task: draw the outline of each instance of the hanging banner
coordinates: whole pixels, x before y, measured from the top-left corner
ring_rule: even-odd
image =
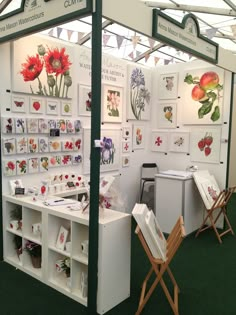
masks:
[[[215,64],[218,62],[218,44],[200,34],[200,30],[197,19],[193,14],[188,14],[183,18],[182,23],[180,23],[155,8],[153,11],[153,21],[152,36],[162,42],[170,45],[173,47],[181,49],[185,52],[190,53],[195,56]]]
[[[22,0],[20,6],[15,10],[0,17],[0,42],[8,41],[8,40],[32,33],[32,32],[41,30],[49,27],[56,24],[65,22],[74,18],[78,18],[87,15],[92,12],[92,0],[62,0],[58,1],[46,0]]]

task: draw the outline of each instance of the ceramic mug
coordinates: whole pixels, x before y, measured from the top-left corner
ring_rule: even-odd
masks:
[[[40,223],[34,223],[36,224],[32,224],[32,230],[33,234],[37,235],[41,233],[42,229],[42,224]]]
[[[19,220],[11,220],[9,226],[10,224],[10,228],[16,230],[20,229],[19,228]]]
[[[88,255],[88,240],[83,240],[85,241],[81,242],[81,249],[83,254]]]

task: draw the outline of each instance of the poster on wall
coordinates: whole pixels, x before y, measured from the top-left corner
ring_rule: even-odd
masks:
[[[120,164],[120,136],[121,131],[117,129],[101,129],[101,135],[102,145],[100,149],[100,171],[103,172],[110,171],[119,170]],[[90,146],[91,130],[86,128],[84,130],[84,135],[83,158],[84,156],[83,165],[84,174],[88,174],[90,171]]]
[[[121,87],[110,85],[104,84],[103,87],[103,101],[102,108],[103,118],[103,122],[107,122],[120,123],[122,122],[123,99],[123,88]]]
[[[26,108],[28,104],[28,97],[23,95],[12,94],[12,100],[11,111],[13,112],[20,113],[24,113],[26,112]]]
[[[151,136],[151,151],[162,152],[167,152],[168,150],[168,132],[165,132],[153,130]]]
[[[191,131],[190,140],[190,155],[191,161],[210,163],[219,163],[220,161],[220,145],[221,129],[211,129],[205,128],[207,129],[196,129]]]
[[[51,96],[59,98],[71,98],[73,94],[73,82],[72,78],[73,62],[73,47],[67,44],[57,42],[47,39],[34,35],[36,36],[25,37],[14,41],[13,58],[13,91],[20,92],[42,96]]]
[[[128,79],[127,102],[127,119],[142,120],[150,120],[151,106],[151,74],[150,70],[146,68],[129,65],[128,68]]]
[[[176,128],[177,118],[177,104],[175,103],[161,103],[157,104],[157,127],[160,128]]]
[[[79,115],[86,116],[91,116],[91,104],[92,106],[91,99],[92,97],[91,86],[82,84],[79,84],[78,87],[78,103],[79,107],[78,109]]]
[[[224,70],[216,67],[211,68],[197,69],[190,70],[184,74],[183,90],[182,105],[183,110],[182,115],[184,124],[222,124],[223,108],[224,77]]]
[[[159,99],[163,100],[172,99],[177,99],[178,95],[178,73],[170,73],[166,74],[160,74],[158,84],[158,93]]]
[[[189,153],[189,132],[171,132],[169,136],[169,151],[183,153]]]
[[[133,126],[133,141],[132,146],[133,144],[133,150],[140,149],[144,149],[145,147],[145,132],[146,134],[145,126],[140,124],[136,124],[134,125]]]

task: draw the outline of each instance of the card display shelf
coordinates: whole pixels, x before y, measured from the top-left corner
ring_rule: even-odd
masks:
[[[42,200],[33,201],[32,197],[23,196],[25,197],[4,196],[3,201],[4,251],[4,260],[16,267],[64,294],[82,304],[87,306],[87,296],[81,284],[82,279],[88,272],[88,256],[82,245],[89,237],[89,209],[82,213],[82,211],[71,211],[66,205],[54,206],[47,206],[43,204]],[[102,209],[99,215],[99,238],[98,271],[97,312],[103,314],[130,296],[130,275],[131,215],[120,212],[106,209]],[[22,248],[28,239],[42,246],[42,268],[33,268],[30,258],[27,252],[23,250],[19,260],[13,241],[15,235],[22,237]],[[11,212],[16,206],[21,207],[22,215],[22,226],[21,230],[10,228]],[[70,250],[56,248],[59,231],[62,226],[68,231],[68,236],[66,242],[70,242],[71,246]],[[70,258],[71,274],[71,279],[67,278],[64,272],[58,272],[56,268],[56,261],[66,257]],[[36,235],[32,232],[32,225],[41,222],[42,226],[41,233]],[[114,291],[114,283],[117,287]]]

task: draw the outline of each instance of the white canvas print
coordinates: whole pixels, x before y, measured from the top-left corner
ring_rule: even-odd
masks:
[[[30,113],[35,114],[40,114],[44,113],[44,100],[42,98],[34,97],[30,97],[29,110]]]
[[[92,96],[91,91],[91,86],[80,84],[78,86],[78,97],[79,111],[79,115],[86,116],[91,116],[91,104],[92,106],[91,99]]]
[[[133,137],[132,146],[133,150],[139,149],[143,149],[145,148],[145,144],[146,130],[145,126],[140,124],[137,124],[133,125]]]
[[[169,135],[169,151],[176,152],[185,153],[189,153],[189,132],[171,132]]]
[[[168,152],[168,134],[167,132],[157,131],[152,131],[151,138],[151,151],[164,152],[164,153]]]
[[[15,133],[18,134],[22,134],[27,133],[27,125],[26,118],[15,118]]]
[[[47,99],[46,102],[46,113],[49,115],[58,115],[59,109],[59,101],[54,99]]]
[[[14,94],[12,96],[12,100],[11,111],[13,112],[20,113],[24,113],[26,112],[26,108],[28,104],[28,97],[22,95],[18,95]]]
[[[160,128],[168,128],[168,129],[172,128],[176,128],[177,120],[177,104],[175,103],[158,103],[157,106],[157,127]]]
[[[28,141],[27,137],[18,137],[20,138],[16,138],[16,150],[17,154],[23,154],[28,153]]]
[[[178,95],[178,73],[168,73],[164,74],[160,74],[158,82],[158,93],[159,99],[177,99]]]
[[[11,155],[16,153],[16,142],[15,138],[5,138],[7,139],[3,139],[3,154],[6,155]]]

